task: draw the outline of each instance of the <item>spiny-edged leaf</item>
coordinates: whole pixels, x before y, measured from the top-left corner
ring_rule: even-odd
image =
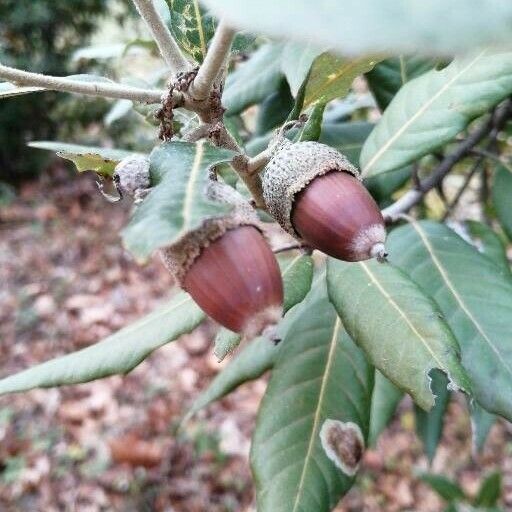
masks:
[[[371,411],[371,417],[368,442],[370,446],[374,446],[380,435],[388,425],[394,414],[399,403],[405,394],[377,370],[375,370],[375,382],[372,394]]]
[[[357,166],[359,161],[359,157],[364,143],[374,126],[372,123],[364,122],[346,122],[344,123],[324,123],[319,141],[337,149],[349,158],[352,163]],[[405,184],[411,175],[411,167],[405,167],[405,168],[381,175],[370,177],[365,180],[365,185],[369,190],[373,197],[380,203],[388,201],[391,195]]]
[[[479,252],[487,256],[506,273],[510,273],[510,264],[507,257],[506,249],[500,238],[491,227],[481,222],[470,220],[464,222],[464,224],[468,231],[472,244],[477,248]]]
[[[468,4],[467,0],[451,0],[447,10],[445,0],[434,0],[413,3],[409,0],[346,0],[340,3],[329,0],[295,0],[291,2],[264,0],[249,3],[236,0],[202,0],[219,16],[225,17],[235,26],[275,37],[311,42],[349,54],[366,54],[374,52],[384,52],[394,54],[418,52],[425,55],[437,54],[446,55],[463,52],[491,44],[511,45],[512,39],[510,28],[512,21],[512,6],[507,2],[497,2],[493,0],[481,0],[476,4]]]
[[[351,263],[328,259],[328,281],[329,295],[348,332],[354,340],[365,352],[372,364],[397,386],[411,395],[415,402],[426,411],[434,406],[434,396],[431,390],[429,373],[433,369],[439,369],[448,374],[451,387],[468,392],[470,388],[469,381],[459,361],[459,347],[448,326],[441,316],[437,306],[405,273],[389,264],[382,264],[374,261]]]
[[[502,166],[498,166],[495,172],[492,191],[493,202],[499,222],[510,240],[512,240],[512,210],[511,206],[512,202],[512,170]]]
[[[377,57],[362,57],[349,59],[341,57],[326,52],[315,59],[311,68],[305,91],[303,110],[317,103],[326,103],[333,99],[343,97],[348,93],[354,79],[359,75],[372,69],[379,60]]]
[[[413,222],[391,232],[387,244],[391,262],[402,270],[436,301],[461,346],[463,364],[471,378],[474,397],[485,409],[512,420],[512,278],[499,267],[444,225],[430,221]]]
[[[270,381],[259,412],[251,450],[251,465],[256,483],[258,512],[291,511],[327,511],[332,509],[343,494],[347,492],[354,480],[332,461],[340,451],[353,458],[353,462],[359,461],[364,447],[356,443],[350,447],[342,442],[332,451],[330,435],[323,435],[331,422],[353,422],[366,438],[368,431],[373,373],[364,356],[348,336],[327,297],[324,276],[316,280],[309,295],[295,310],[297,315],[284,338]]]
[[[249,106],[260,102],[278,89],[282,78],[281,65],[281,56],[283,45],[273,43],[264,45],[254,52],[248,61],[242,64],[232,73],[227,77],[223,98],[223,103],[229,115],[237,114]]]
[[[310,43],[305,43],[289,42],[284,45],[281,63],[282,70],[289,84],[293,96],[296,96],[302,84],[307,77],[314,61],[321,52],[322,54],[322,49]]]
[[[171,11],[170,24],[171,30],[181,48],[196,61],[201,63],[206,55],[209,42],[215,32],[216,22],[213,16],[206,11],[200,4],[198,0],[167,0]]]
[[[248,381],[255,380],[272,367],[279,347],[274,345],[271,341],[265,338],[257,338],[245,346],[213,380],[209,385],[207,389],[199,395],[188,412],[185,421],[200,410],[225,396],[242,384]]]
[[[204,318],[204,314],[187,294],[180,292],[169,303],[114,334],[97,343],[79,351],[54,359],[0,380],[0,394],[24,391],[38,387],[45,388],[87,382],[117,374],[128,373],[159,347],[194,329]]]
[[[446,477],[438,474],[421,474],[420,479],[430,487],[445,500],[449,502],[463,500],[467,499],[464,492],[459,485]]]
[[[468,400],[468,407],[470,411],[471,417],[472,438],[473,452],[478,454],[482,451],[492,426],[497,422],[497,416],[488,412],[483,408],[474,400]]]
[[[450,392],[447,387],[449,383],[446,375],[438,371],[433,371],[432,378],[431,388],[436,398],[435,404],[430,412],[426,412],[415,406],[416,428],[417,434],[422,441],[424,450],[430,462],[433,460],[441,437],[444,423],[444,416],[449,402]]]
[[[434,68],[437,65],[435,60],[417,56],[403,56],[386,59],[375,66],[366,76],[370,88],[381,110],[385,110],[402,85]]]
[[[84,146],[59,142],[41,141],[35,141],[28,144],[31,147],[55,152],[58,156],[73,162],[79,172],[92,171],[104,176],[112,176],[116,166],[121,160],[130,155],[134,155],[136,153],[128,151],[108,148]]]
[[[474,503],[478,507],[492,507],[496,506],[501,494],[502,486],[502,478],[500,472],[496,471],[487,476],[482,483]]]
[[[312,258],[307,255],[300,254],[292,257],[282,255],[278,257],[278,261],[281,271],[283,282],[283,289],[284,295],[283,310],[285,314],[288,311],[295,305],[302,301],[310,290],[313,277],[314,266]],[[220,362],[228,355],[234,351],[240,343],[241,337],[239,334],[222,327],[216,335],[214,353]]]
[[[256,135],[263,135],[272,130],[284,122],[292,109],[294,102],[287,82],[283,79],[278,89],[267,97],[259,106],[256,122],[256,126],[255,131]]]
[[[229,160],[235,154],[230,151],[213,147],[204,142],[195,144],[176,141],[171,141],[156,147],[150,155],[150,170],[152,181],[155,184],[151,192],[135,212],[129,224],[123,231],[123,240],[126,247],[137,257],[144,260],[156,249],[172,244],[187,232],[198,227],[209,217],[222,215],[228,211],[230,206],[209,200],[206,195],[209,168],[214,164]]]
[[[363,147],[360,163],[364,176],[376,175],[407,165],[448,142],[468,126],[471,121],[484,113],[512,93],[512,53],[485,50],[475,55],[456,59],[442,70],[432,70],[404,85],[391,102]]]

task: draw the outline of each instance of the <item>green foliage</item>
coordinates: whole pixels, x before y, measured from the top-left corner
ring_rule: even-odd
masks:
[[[252,341],[238,353],[224,370],[219,373],[204,392],[203,391],[194,402],[187,414],[184,421],[211,403],[217,401],[228,394],[242,384],[260,377],[264,373],[271,368],[275,360],[279,348],[266,338],[257,338]]]
[[[268,44],[262,46],[254,52],[248,61],[242,64],[232,73],[227,77],[223,99],[223,103],[230,115],[239,113],[247,107],[253,104],[263,101],[279,87],[282,78],[281,67],[281,60],[282,44]]]
[[[473,444],[474,451],[478,453],[482,451],[492,426],[498,421],[496,416],[488,412],[477,403],[473,401],[469,405],[471,417]]]
[[[185,233],[200,226],[204,220],[210,216],[219,216],[231,210],[231,206],[208,199],[205,195],[210,168],[214,165],[230,159],[234,153],[227,150],[216,148],[203,142],[195,144],[183,142],[169,142],[156,147],[150,157],[150,170],[153,188],[146,201],[142,203],[123,232],[123,242],[141,260],[146,259],[154,250],[169,245],[180,238]]]
[[[304,97],[303,110],[318,103],[326,103],[333,99],[346,96],[354,79],[359,75],[372,69],[379,59],[372,57],[363,57],[352,59],[342,58],[327,52],[316,58],[312,65],[305,89]]]
[[[500,472],[491,472],[483,481],[480,486],[477,496],[473,499],[466,495],[463,490],[459,485],[443,475],[437,474],[424,474],[420,476],[420,479],[429,486],[442,498],[450,504],[446,511],[459,510],[458,505],[463,504],[460,510],[465,510],[477,512],[500,512],[500,509],[496,508],[501,494],[502,480]]]
[[[462,361],[471,379],[473,391],[476,401],[487,410],[501,415],[508,419],[512,419],[512,367],[509,334],[512,330],[512,277],[504,275],[501,269],[487,257],[481,254],[444,225],[427,221],[409,223],[393,231],[388,240],[391,261],[435,299],[446,321],[457,338],[462,351]],[[482,293],[482,290],[492,290],[492,294]],[[492,375],[493,385],[489,386],[490,375]],[[478,276],[478,279],[469,279],[468,276]]]
[[[371,410],[371,417],[369,431],[369,445],[374,447],[380,435],[384,430],[393,416],[399,403],[405,394],[392,383],[377,370],[375,370],[375,382],[372,395]]]
[[[512,6],[490,0],[481,0],[477,16],[464,0],[430,1],[419,7],[406,0],[347,0],[342,6],[328,0],[285,2],[263,0],[252,4],[226,0],[155,0],[156,8],[192,65],[203,63],[219,19],[259,36],[276,36],[276,40],[236,35],[232,53],[244,52],[218,72],[226,116],[197,108],[184,90],[184,104],[173,110],[174,137],[157,144],[155,113],[159,105],[135,105],[128,99],[117,100],[106,113],[105,103],[79,103],[89,119],[101,117],[112,133],[118,133],[139,114],[147,121],[151,145],[119,144],[149,153],[152,190],[135,209],[122,234],[124,246],[143,262],[159,249],[172,244],[213,217],[225,215],[234,205],[214,201],[206,192],[212,185],[210,170],[215,166],[220,184],[251,198],[247,184],[258,187],[257,174],[249,175],[252,166],[214,135],[220,121],[242,150],[252,157],[268,148],[275,131],[291,120],[299,121],[285,134],[292,140],[317,140],[336,149],[363,168],[364,183],[381,207],[391,204],[407,187],[422,192],[420,185],[432,170],[434,157],[441,159],[473,125],[488,119],[497,105],[512,94],[512,52],[500,50],[500,43],[511,43]],[[432,461],[441,436],[447,404],[455,391],[466,392],[472,421],[474,448],[480,450],[497,415],[512,420],[512,274],[498,224],[512,240],[510,205],[512,182],[505,155],[488,156],[490,151],[505,150],[504,138],[494,130],[481,145],[487,151],[468,151],[455,172],[465,176],[477,154],[485,156],[493,194],[481,186],[487,224],[474,221],[453,223],[453,231],[441,222],[409,219],[407,224],[391,228],[387,243],[389,263],[366,261],[350,263],[314,256],[318,273],[314,279],[313,256],[295,252],[278,256],[284,287],[284,315],[270,339],[245,340],[236,354],[193,404],[186,418],[247,382],[271,372],[254,433],[251,456],[259,512],[329,512],[352,485],[366,443],[374,445],[406,392],[415,400],[416,431]],[[74,51],[73,66],[106,65],[135,46],[157,57],[157,44],[141,39],[74,50],[78,44],[63,27],[73,25],[87,39],[105,2],[101,0],[82,0],[83,9],[60,2],[8,2],[0,7],[0,62],[65,76],[71,74],[69,54]],[[94,345],[0,380],[0,393],[78,383],[130,371],[156,349],[198,326],[206,315],[181,291],[169,304]],[[42,95],[39,88],[0,83],[0,133],[9,148],[12,133],[21,141],[19,124],[29,118],[30,138],[59,139],[51,118],[66,119],[67,103],[54,104],[54,93]],[[51,151],[74,162],[79,171],[91,170],[110,178],[118,161],[132,152],[113,148],[104,140],[91,146],[43,141],[30,146]],[[496,508],[502,486],[499,473],[485,479],[476,498],[471,500],[457,484],[439,474],[419,477],[447,501],[447,510]],[[220,361],[238,347],[242,336],[221,327],[213,351]],[[145,81],[119,76],[118,81],[162,89],[171,77],[164,65]],[[440,218],[443,213],[432,198],[409,212],[416,217]],[[222,147],[194,138],[200,123],[213,121],[204,138]],[[200,432],[195,439],[198,445],[217,447],[217,440]],[[11,475],[23,467],[23,459],[6,461]],[[82,80],[109,80],[84,74],[68,76]],[[263,207],[258,213],[267,226],[272,220]],[[452,190],[439,184],[437,192],[451,197]],[[366,76],[370,92],[360,86],[359,76]],[[0,167],[5,158],[0,148]]]
[[[204,314],[188,295],[182,292],[164,306],[114,334],[97,343],[79,351],[54,359],[0,380],[0,394],[10,393],[29,390],[38,387],[52,387],[87,382],[116,374],[125,374],[132,370],[156,349],[195,328],[204,318]]]
[[[298,314],[282,342],[283,346],[277,360],[259,413],[251,451],[251,464],[256,481],[258,508],[261,512],[279,510],[330,510],[353,483],[353,479],[335,464],[326,451],[321,439],[321,433],[328,420],[356,423],[366,439],[369,420],[371,391],[373,384],[373,372],[361,352],[348,336],[328,300],[325,285],[325,277],[318,278],[307,298],[298,307]]]
[[[469,233],[472,242],[480,253],[485,255],[501,268],[505,275],[510,274],[510,265],[507,256],[505,247],[501,239],[492,228],[483,223],[469,220],[464,223]]]
[[[237,0],[204,0],[204,4],[211,8],[217,16],[225,15],[238,26],[271,36],[315,43],[319,46],[332,48],[338,52],[364,54],[375,52],[386,52],[396,54],[416,52],[427,54],[437,53],[443,55],[463,52],[490,44],[508,45],[512,37],[509,29],[512,16],[512,6],[507,3],[498,3],[492,0],[481,0],[478,4],[478,13],[468,6],[466,0],[452,0],[448,11],[444,0],[431,0],[420,8],[408,0],[389,0],[385,3],[377,0],[346,0],[342,3],[334,3],[329,0],[320,0],[313,2],[306,0],[296,0],[292,3],[264,0],[248,5]]]
[[[87,41],[101,15],[106,11],[107,0],[79,0],[72,2],[65,0],[3,0],[0,6],[0,62],[32,71],[56,75],[68,75],[72,68],[70,58],[74,50]],[[3,179],[15,180],[38,172],[37,163],[41,156],[25,149],[26,139],[53,139],[62,127],[63,120],[54,114],[58,101],[55,94],[46,94],[27,98],[14,98],[2,102],[0,109],[0,139],[2,143],[0,150],[0,165]],[[96,108],[83,115],[81,119],[73,118],[66,121],[70,129],[89,119],[97,112]],[[0,83],[0,91],[11,87]]]
[[[512,54],[507,52],[493,52],[485,50],[473,55],[455,60],[441,71],[433,70],[405,84],[396,95],[384,113],[383,117],[368,138],[362,150],[360,162],[364,176],[370,176],[393,170],[408,164],[427,154],[451,140],[459,133],[465,129],[472,120],[486,112],[489,108],[497,104],[512,93]]]
[[[512,211],[510,207],[512,194],[512,169],[504,166],[500,166],[496,169],[493,184],[493,202],[500,224],[510,240],[512,240]]]
[[[427,484],[445,500],[449,502],[457,501],[466,499],[465,493],[460,486],[442,475],[432,474],[424,474],[420,476],[421,480]]]
[[[416,56],[401,56],[387,59],[377,64],[373,70],[366,74],[369,86],[381,110],[385,110],[396,94],[407,82],[425,73],[435,67],[436,62],[434,60]]]
[[[182,49],[197,62],[201,63],[206,55],[209,42],[215,31],[216,24],[216,20],[204,10],[197,0],[167,0],[171,11],[170,22],[171,29]]]
[[[415,409],[416,425],[416,429],[418,436],[423,442],[424,450],[431,463],[433,461],[442,432],[444,423],[444,417],[450,398],[450,392],[448,388],[449,381],[444,374],[438,371],[434,371],[432,377],[431,388],[436,398],[434,407],[428,413],[417,407]]]
[[[418,405],[428,412],[434,405],[434,396],[430,388],[430,373],[432,369],[441,369],[448,375],[451,387],[470,393],[470,384],[458,358],[458,344],[446,322],[442,319],[437,306],[407,275],[389,264],[381,264],[375,261],[351,263],[328,259],[328,279],[329,295],[349,334],[363,350],[373,365],[399,388],[409,393]]]
[[[90,171],[94,171],[98,174],[104,176],[112,176],[116,165],[124,158],[135,153],[116,149],[102,148],[83,146],[58,142],[39,141],[29,143],[30,147],[54,152],[59,156],[73,162],[79,172]]]
[[[482,483],[477,496],[474,501],[474,505],[478,507],[495,507],[501,495],[502,479],[500,472],[494,472],[489,475],[486,478]]]

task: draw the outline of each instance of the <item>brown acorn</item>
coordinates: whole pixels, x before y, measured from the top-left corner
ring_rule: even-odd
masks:
[[[250,339],[260,334],[268,327],[275,325],[282,317],[283,286],[279,267],[274,255],[258,227],[258,221],[252,209],[248,208],[235,208],[231,213],[219,218],[207,219],[199,228],[188,233],[179,241],[161,252],[164,262],[178,282],[207,314],[221,325]]]
[[[264,198],[269,211],[285,230],[311,247],[319,250],[335,258],[347,261],[360,261],[375,257],[380,260],[384,260],[386,256],[384,244],[386,236],[384,221],[379,208],[367,190],[361,183],[358,170],[341,153],[330,147],[320,143],[309,141],[294,143],[284,139],[276,145],[274,154],[265,169],[262,181]]]

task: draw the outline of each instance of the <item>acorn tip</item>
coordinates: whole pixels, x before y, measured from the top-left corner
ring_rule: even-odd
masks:
[[[388,253],[387,252],[384,243],[380,242],[379,242],[375,244],[371,247],[370,254],[371,258],[376,258],[378,262],[383,263],[387,262]]]

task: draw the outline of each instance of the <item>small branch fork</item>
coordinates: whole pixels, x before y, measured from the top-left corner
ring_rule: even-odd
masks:
[[[203,63],[198,70],[194,70],[180,49],[166,24],[155,7],[153,0],[132,0],[139,13],[148,27],[165,61],[176,79],[171,79],[168,90],[147,89],[106,82],[87,82],[64,77],[54,77],[25,71],[6,66],[0,64],[0,78],[17,85],[38,87],[44,89],[117,99],[127,99],[135,102],[148,103],[160,103],[161,138],[168,141],[172,136],[172,110],[177,107],[183,107],[197,113],[203,124],[191,134],[185,135],[185,140],[195,141],[205,137],[217,146],[229,149],[237,153],[232,161],[233,168],[240,176],[253,196],[255,205],[264,209],[261,182],[258,172],[268,161],[268,155],[264,154],[261,158],[249,159],[226,128],[223,121],[224,110],[221,101],[224,74],[236,31],[223,20],[220,22]]]
[[[213,88],[220,72],[224,67],[229,56],[231,48],[235,35],[235,30],[228,26],[224,20],[221,20],[213,38],[208,52],[202,65],[199,70],[195,79],[191,86],[189,92],[192,98],[199,101],[205,100]]]
[[[426,193],[440,184],[445,177],[459,161],[471,154],[476,146],[489,135],[492,138],[496,137],[512,113],[512,104],[511,100],[507,100],[502,106],[497,108],[487,120],[470,134],[467,138],[462,141],[453,152],[445,156],[434,171],[426,178],[417,182],[415,188],[408,191],[394,203],[382,211],[383,216],[387,223],[391,223],[396,222],[403,214],[407,212],[422,200]]]

